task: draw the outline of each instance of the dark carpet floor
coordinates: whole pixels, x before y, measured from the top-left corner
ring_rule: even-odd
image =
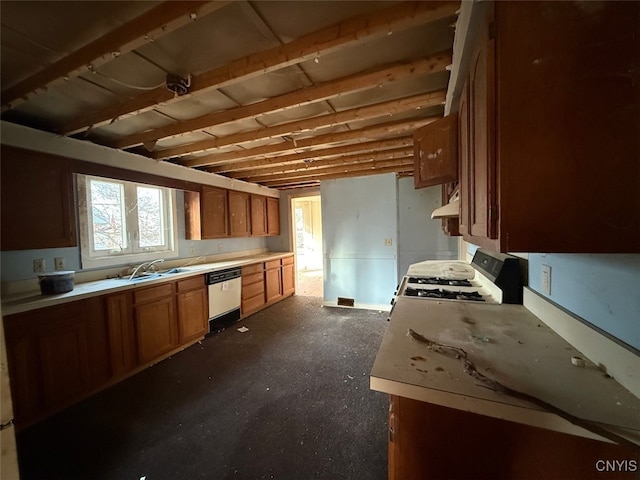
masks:
[[[322,307],[320,298],[294,296],[245,319],[160,363],[20,433],[17,438],[22,480],[84,479],[150,480],[211,479],[332,479],[382,480],[387,477],[386,417],[388,402],[386,395],[369,390],[369,373],[386,327],[386,314],[374,311]],[[250,330],[244,333],[236,331],[242,324]]]

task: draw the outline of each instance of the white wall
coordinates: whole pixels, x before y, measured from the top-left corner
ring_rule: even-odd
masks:
[[[354,298],[356,306],[369,307],[388,305],[396,285],[397,273],[397,201],[395,173],[327,181],[321,183],[322,221],[323,225],[324,299],[327,304],[335,304],[338,297]],[[391,241],[391,245],[385,245],[385,238]]]
[[[456,237],[450,237],[444,234],[441,227],[441,220],[431,220],[430,215],[433,210],[441,206],[441,187],[437,186],[419,189],[415,190],[412,176],[398,179],[398,246],[399,266],[398,271],[399,277],[405,274],[410,264],[426,260],[455,260],[458,256],[458,242]]]

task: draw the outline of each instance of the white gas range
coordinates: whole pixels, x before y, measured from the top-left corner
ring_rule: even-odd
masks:
[[[418,301],[475,302],[484,304],[521,303],[522,287],[520,268],[520,261],[517,257],[478,249],[475,254],[471,264],[461,261],[443,261],[435,260],[418,263],[411,265],[399,286],[393,304],[400,297]]]

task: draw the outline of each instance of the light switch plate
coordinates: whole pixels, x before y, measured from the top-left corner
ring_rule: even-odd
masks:
[[[551,295],[551,266],[545,265],[543,263],[541,271],[541,285],[542,293],[547,295]]]
[[[45,260],[43,259],[34,259],[33,262],[33,269],[35,273],[44,273],[45,271]]]
[[[54,261],[55,265],[55,270],[64,270],[65,268],[65,261],[64,257],[55,257]]]

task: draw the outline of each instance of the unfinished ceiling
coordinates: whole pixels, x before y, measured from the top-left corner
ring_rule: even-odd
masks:
[[[442,117],[458,2],[281,1],[155,2],[25,2],[1,1],[1,37],[2,119],[23,125],[279,189],[313,186],[326,179],[391,172],[409,176],[413,170],[412,130]]]

